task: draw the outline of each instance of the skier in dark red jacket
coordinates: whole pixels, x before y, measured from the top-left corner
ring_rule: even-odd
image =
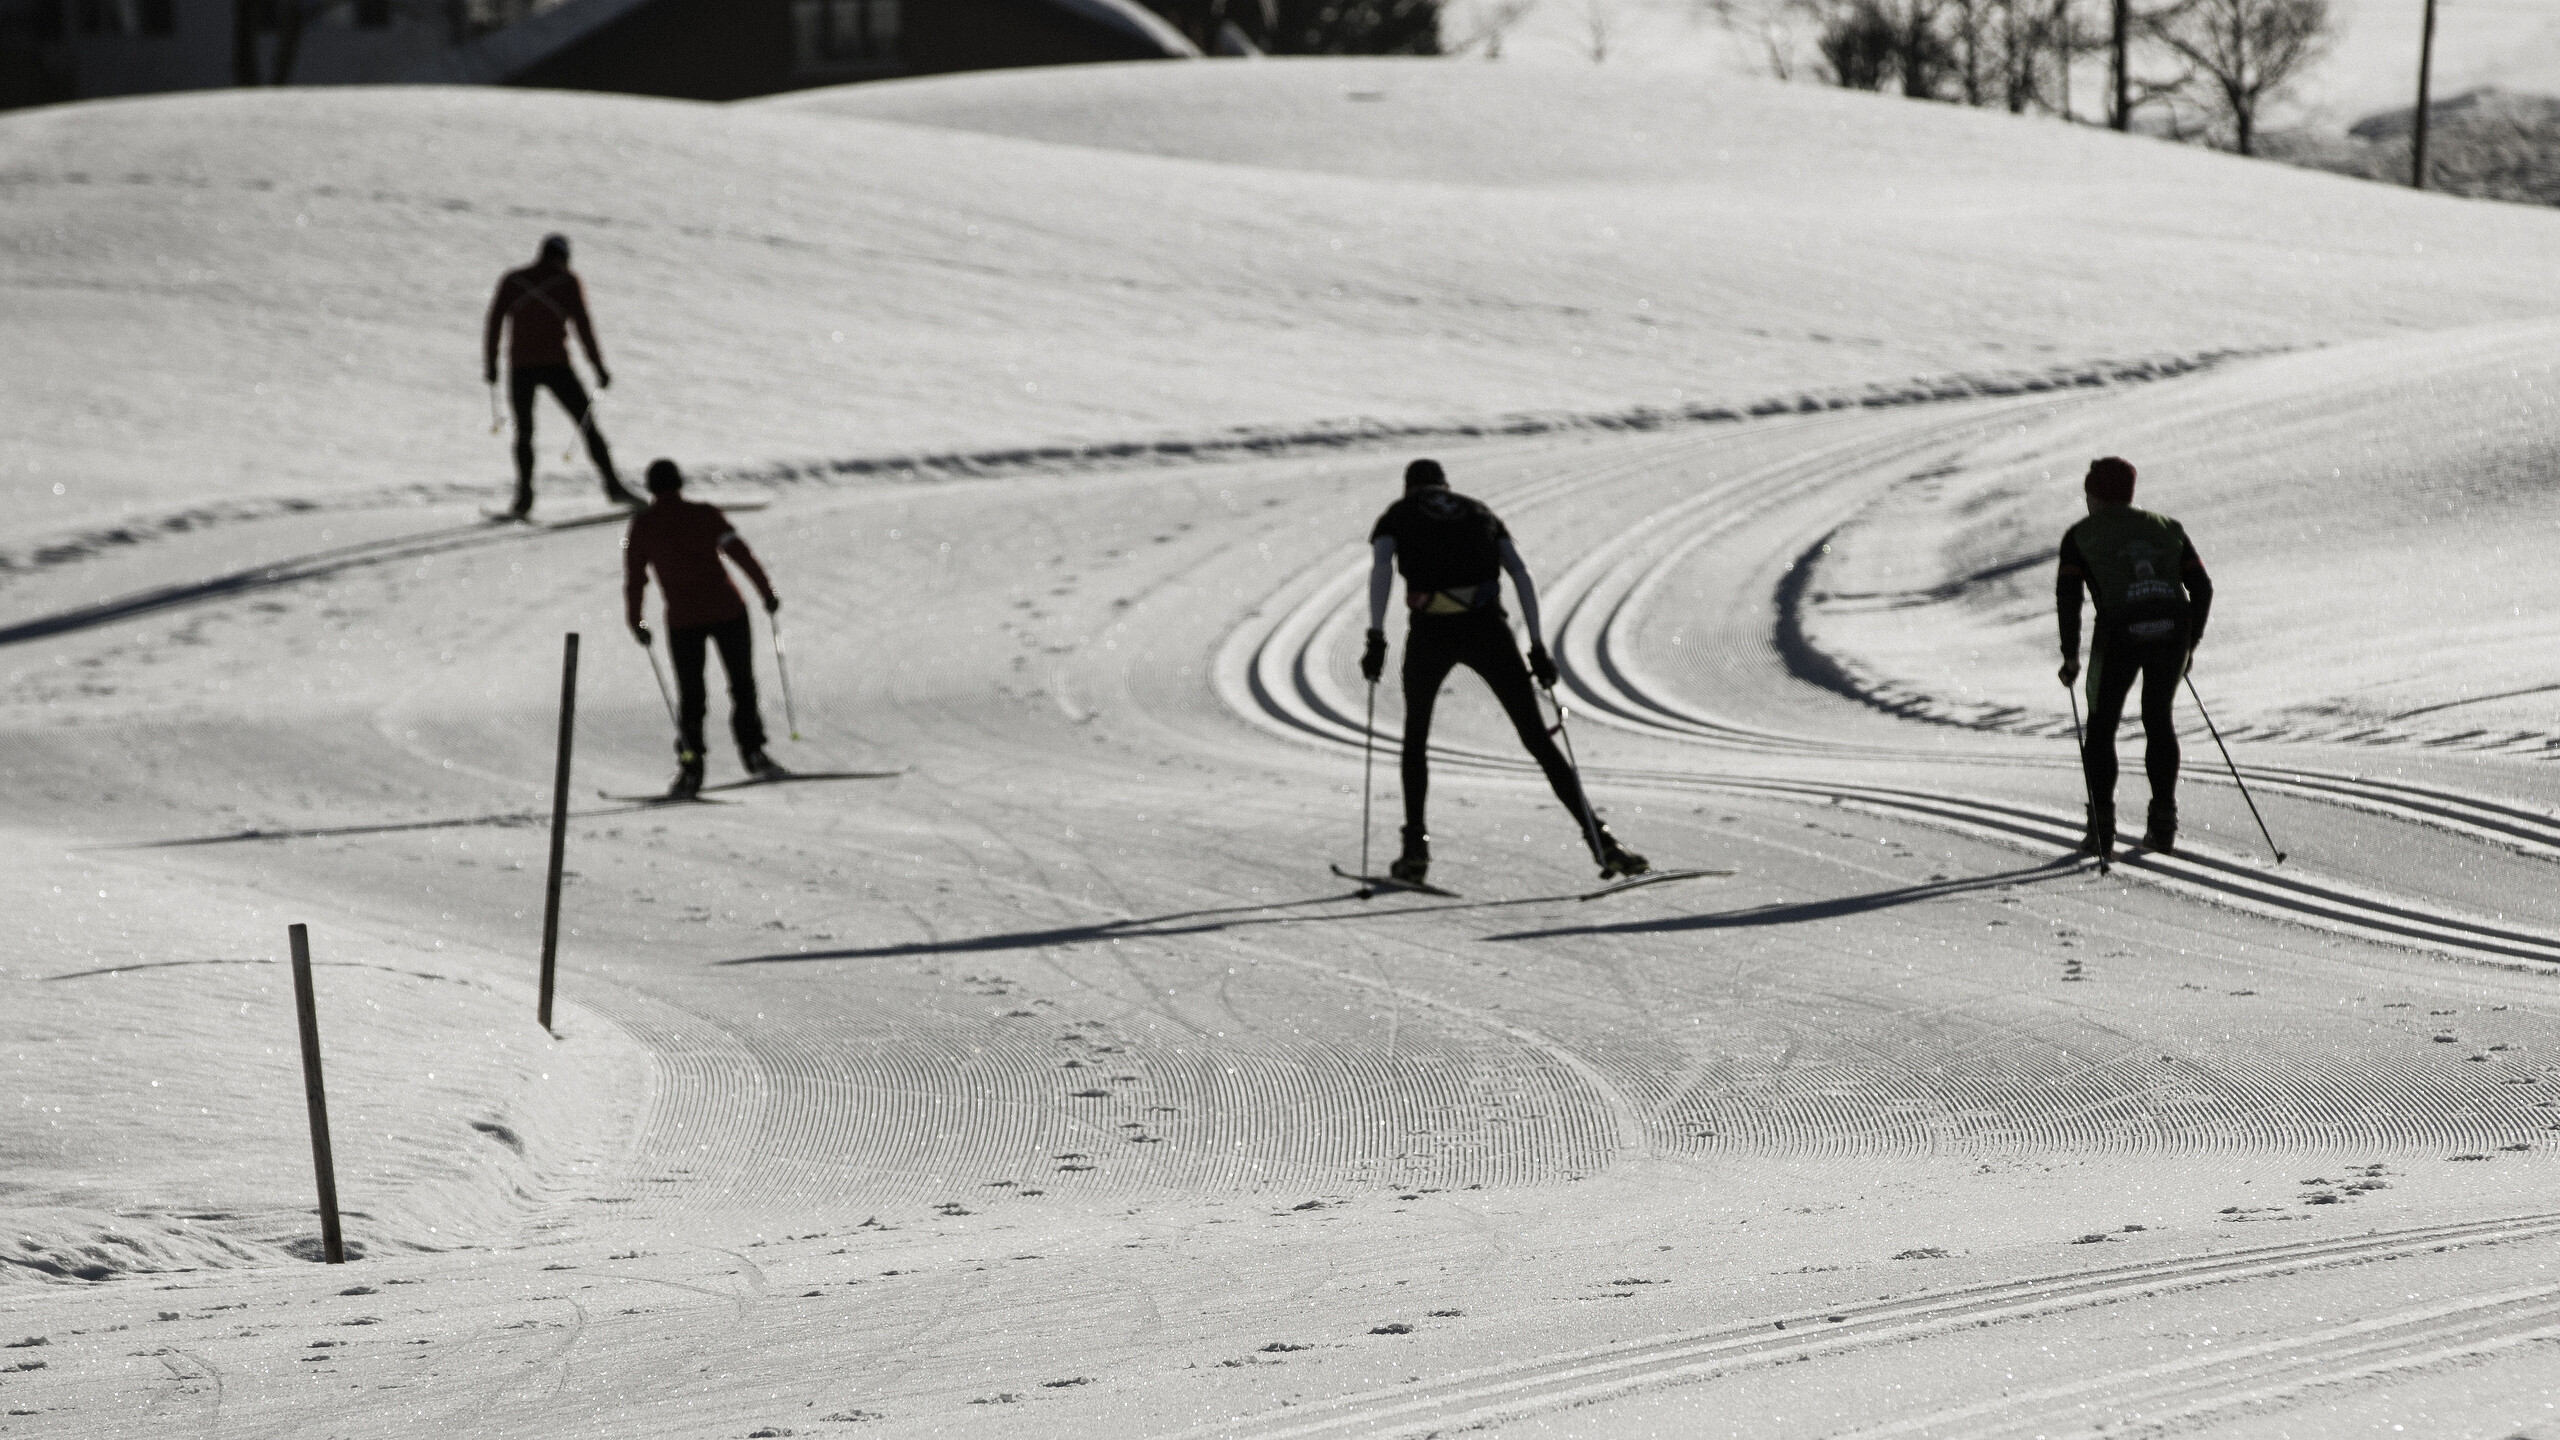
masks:
[[[533,504],[534,408],[538,390],[547,388],[580,426],[590,456],[603,478],[605,496],[616,504],[640,504],[619,481],[610,454],[567,350],[568,331],[573,327],[602,388],[610,388],[610,375],[603,362],[577,276],[568,268],[569,241],[555,233],[544,238],[536,263],[503,275],[492,299],[484,326],[484,380],[493,387],[498,381],[497,355],[502,327],[508,332],[509,392],[515,430],[516,491],[510,513],[519,520],[529,514]]]
[[[632,518],[625,542],[626,619],[636,640],[645,647],[652,639],[643,622],[643,597],[652,569],[660,584],[671,659],[677,676],[680,769],[667,795],[674,799],[691,798],[703,780],[706,644],[717,645],[732,702],[731,728],[744,767],[751,776],[765,777],[779,769],[767,756],[753,670],[751,620],[744,601],[721,563],[725,554],[755,586],[769,614],[781,604],[761,566],[718,507],[681,498],[682,474],[673,461],[659,458],[645,475],[652,503]]]

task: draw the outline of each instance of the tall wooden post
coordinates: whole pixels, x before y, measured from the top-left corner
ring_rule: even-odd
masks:
[[[325,1262],[340,1265],[345,1258],[326,1109],[321,1056],[306,925],[297,922],[288,928],[310,1129],[315,1163]]]
[[[571,763],[579,635],[574,632],[566,634],[555,771],[555,789],[542,946],[537,1022],[548,1031],[551,1027],[565,849],[565,831]]]
[[[2422,190],[2428,188],[2427,163],[2432,51],[2435,28],[2436,0],[2425,0],[2417,100],[2414,122],[2411,186]]]

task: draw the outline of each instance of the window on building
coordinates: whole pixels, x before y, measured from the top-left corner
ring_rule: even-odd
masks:
[[[898,55],[900,0],[792,0],[796,71],[803,73],[821,73],[869,68],[895,61]]]
[[[462,44],[518,23],[558,4],[564,0],[446,0],[449,27],[453,44]]]

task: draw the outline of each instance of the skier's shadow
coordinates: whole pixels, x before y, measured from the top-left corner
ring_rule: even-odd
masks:
[[[1614,924],[1568,926],[1484,936],[1491,941],[1539,940],[1575,936],[1653,934],[1793,925],[1836,919],[1990,889],[2063,878],[2077,869],[2077,857],[2066,856],[2035,865],[1988,875],[1963,877],[1821,900],[1756,906],[1730,911],[1635,920]]]
[[[460,828],[515,828],[545,823],[541,813],[534,810],[517,810],[477,816],[346,826],[266,829],[252,828],[209,835],[156,840],[119,842],[80,847],[85,850],[110,851],[180,848],[258,842],[353,837]],[[637,803],[568,812],[572,821],[637,813],[658,807]]]
[[[1008,932],[938,941],[916,941],[877,946],[800,951],[731,958],[713,963],[728,966],[962,954],[1103,943],[1115,940],[1191,936],[1253,927],[1322,924],[1385,918],[1400,915],[1508,907],[1570,900],[1572,895],[1395,906],[1357,905],[1364,897],[1356,888],[1298,900],[1229,906],[1039,930]],[[1357,907],[1321,914],[1272,913],[1341,905],[1354,902]]]
[[[335,547],[205,578],[150,590],[0,626],[0,648],[171,609],[283,587],[361,567],[400,562],[446,551],[521,538],[527,533],[516,527],[494,528],[487,522],[473,522]]]

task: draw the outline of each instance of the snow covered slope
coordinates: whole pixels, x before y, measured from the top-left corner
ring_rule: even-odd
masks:
[[[1021,74],[728,108],[518,93],[295,92],[83,106],[0,119],[6,486],[23,513],[0,576],[0,895],[5,1241],[0,1427],[51,1435],[1300,1435],[1552,1425],[1558,1433],[2052,1433],[2091,1396],[2204,1425],[2339,1408],[2503,1435],[2546,1413],[2560,1008],[2560,777],[2499,753],[2299,747],[2259,799],[2295,855],[2271,870],[2229,786],[2193,766],[2186,854],[2077,866],[2078,774],[2050,738],[1923,724],[1803,680],[1808,647],[1917,687],[1949,673],[2049,686],[2028,613],[1959,602],[1913,633],[1804,597],[1821,552],[1924,592],[2033,551],[2067,515],[2041,472],[2125,449],[2215,559],[2242,723],[2346,675],[2407,707],[2446,686],[2371,658],[2407,635],[2458,676],[2505,674],[2541,640],[2446,573],[2548,516],[2534,484],[2555,216],[2441,200],[1999,117],[1738,84],[1699,95],[1469,69],[1354,64]],[[483,524],[505,468],[477,387],[479,305],[548,228],[574,235],[617,374],[604,422],[622,449],[765,472],[772,507],[737,519],[786,599],[799,766],[864,775],[650,808],[598,797],[664,782],[669,724],[650,659],[624,638],[615,532]],[[1439,709],[1434,874],[1468,899],[1362,897],[1327,871],[1392,833],[1398,695],[1357,678],[1363,539],[1417,441],[1360,440],[1359,416],[1405,423],[1508,520],[1538,575],[1580,756],[1618,833],[1659,860],[1736,872],[1586,903],[1583,844],[1470,678]],[[313,924],[356,1269],[308,1267],[312,1195],[277,955],[287,921]],[[532,1025],[563,631],[582,634],[558,1040]],[[2295,461],[2325,457],[2350,543],[2304,542]],[[2200,1365],[2180,1342],[2247,1312],[2260,1334]],[[799,463],[928,451],[994,458],[909,471]],[[2125,361],[2279,346],[2174,379]],[[782,629],[755,619],[769,724]],[[2393,548],[2412,509],[2451,539]],[[1242,124],[1196,84],[1234,75]],[[1624,422],[1509,426],[1520,409]]]
[[[1074,69],[877,86],[732,109],[591,95],[407,90],[196,95],[39,110],[0,118],[0,244],[9,286],[0,368],[15,416],[0,457],[33,532],[55,538],[213,503],[502,484],[508,464],[478,386],[478,329],[489,286],[551,229],[572,235],[617,381],[600,414],[620,453],[735,464],[1393,422],[1444,426],[1517,411],[1618,412],[1847,394],[1958,375],[2085,373],[2093,362],[2286,346],[2507,316],[2560,253],[2560,216],[2441,200],[2042,122],[1759,82],[1388,62]],[[1066,153],[1030,134],[1122,148]]]
[[[2078,481],[2090,457],[2121,453],[2142,471],[2136,503],[2180,518],[2221,587],[2197,669],[2228,732],[2256,737],[2506,749],[2539,756],[2560,748],[2552,707],[2560,688],[2560,576],[2544,559],[2560,536],[2560,483],[2552,468],[2560,419],[2560,325],[2545,321],[2350,346],[2263,363],[2159,393],[2126,396],[2093,412],[1921,468],[1843,526],[1809,574],[1806,632],[1876,704],[1958,723],[2050,733],[2067,723],[2066,698],[2056,689],[2051,557],[2061,532],[2081,514]]]

